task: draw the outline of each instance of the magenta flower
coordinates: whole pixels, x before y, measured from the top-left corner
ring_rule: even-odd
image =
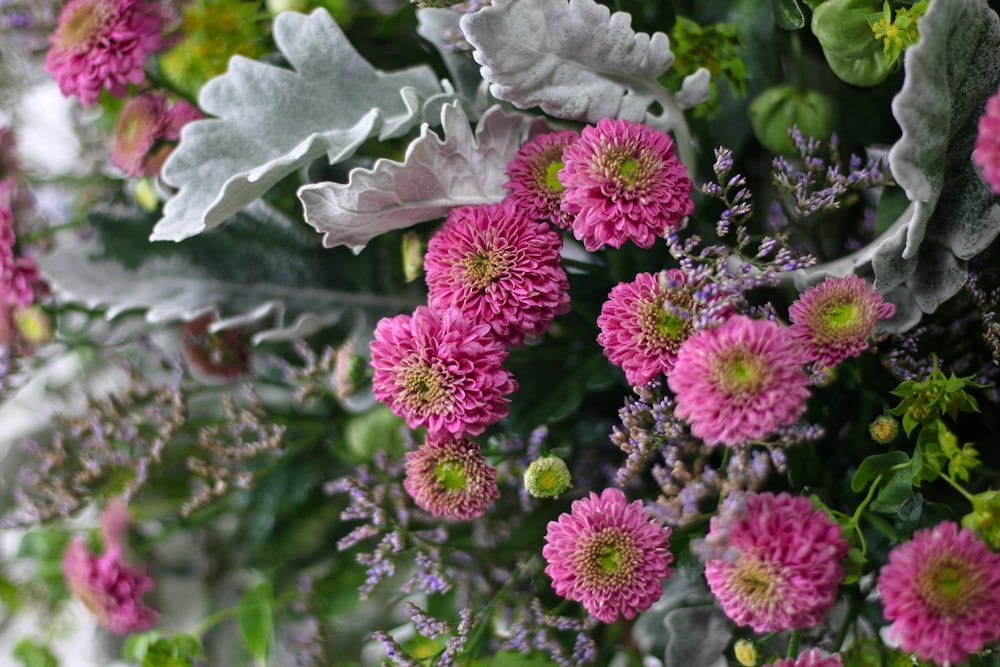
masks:
[[[51,48],[46,56],[45,68],[56,80],[64,96],[76,95],[82,104],[91,105],[97,101],[103,87],[117,97],[125,97],[128,83],[135,84],[145,81],[143,66],[147,57],[164,46],[163,34],[164,14],[158,3],[141,0],[70,0],[60,15],[57,28],[50,38]]]
[[[889,554],[889,562],[880,571],[877,583],[886,619],[893,621],[888,633],[899,640],[901,649],[915,654],[921,660],[943,664],[961,664],[969,654],[978,652],[987,644],[1000,638],[1000,554],[994,553],[968,529],[960,528],[953,522],[943,522],[931,529],[916,532],[912,540],[896,547]]]
[[[377,324],[371,346],[371,363],[374,370],[373,389],[376,398],[387,405],[413,428],[426,426],[432,435],[478,435],[509,412],[509,400],[505,397],[517,388],[517,384],[502,366],[507,354],[505,347],[493,334],[488,325],[470,322],[456,307],[439,313],[420,305],[413,314],[384,318]]]
[[[179,141],[180,137],[180,133],[184,126],[193,121],[205,118],[205,114],[196,106],[185,100],[181,99],[174,103],[170,108],[168,112],[163,132],[163,138],[169,141]]]
[[[732,446],[750,440],[764,438],[781,426],[791,424],[804,412],[809,394],[807,386],[809,380],[803,369],[803,353],[788,329],[768,320],[755,320],[736,314],[716,328],[700,330],[685,341],[679,349],[673,369],[667,377],[669,387],[676,395],[676,415],[689,423],[692,434],[711,446],[721,443]]]
[[[861,278],[854,274],[841,278],[829,277],[822,283],[809,288],[788,308],[792,334],[801,343],[808,361],[814,361],[819,368],[833,367],[845,358],[857,356],[868,347],[868,340],[878,320],[890,317],[895,313],[895,305],[883,301],[882,295],[877,293]]]
[[[524,144],[506,170],[510,180],[504,187],[511,190],[510,198],[534,220],[551,222],[559,228],[569,228],[572,216],[560,208],[565,188],[557,175],[564,166],[562,155],[565,149],[579,138],[579,132],[568,130],[541,134]]]
[[[1000,194],[1000,89],[987,100],[984,114],[978,120],[978,130],[973,157],[975,162],[982,170],[983,178],[996,194]]]
[[[165,94],[154,92],[144,92],[128,100],[121,112],[117,122],[111,154],[112,162],[130,176],[137,177],[154,175],[158,170],[150,171],[147,164],[147,158],[158,140],[163,136],[167,118],[167,99]]]
[[[562,209],[573,216],[572,227],[575,236],[589,252],[607,245],[618,248],[630,240],[642,248],[648,248],[670,231],[682,228],[694,205],[690,197],[693,185],[684,167],[675,156],[672,137],[642,124],[605,118],[596,125],[585,128],[579,140],[566,148],[563,154],[564,168],[558,175],[566,189],[563,195]]]
[[[570,514],[563,513],[557,520],[548,522],[546,542],[541,553],[547,562],[545,570],[552,580],[556,593],[570,600],[581,602],[588,612],[607,624],[622,616],[630,620],[638,612],[645,611],[662,596],[662,581],[671,575],[670,565],[674,558],[668,549],[671,529],[650,518],[639,500],[629,503],[621,489],[607,488],[599,496],[595,493],[572,502]]]
[[[562,237],[548,223],[531,220],[510,199],[498,204],[457,207],[450,212],[443,226],[429,241],[424,264],[430,306],[436,310],[459,307],[471,322],[487,324],[501,341],[508,345],[520,345],[526,336],[539,336],[548,329],[554,317],[569,310],[568,280],[560,260]]]
[[[41,274],[35,261],[31,256],[15,256],[16,237],[12,206],[15,185],[12,179],[0,180],[0,305],[24,308],[35,301],[35,288],[42,280]]]
[[[99,624],[120,635],[146,630],[156,622],[157,612],[144,604],[141,597],[153,587],[152,578],[134,569],[123,560],[125,533],[129,521],[127,511],[119,501],[112,501],[103,515],[105,551],[100,557],[89,551],[82,537],[76,536],[70,543],[63,557],[62,566],[67,586],[95,616]]]
[[[496,482],[497,472],[486,461],[476,443],[467,439],[446,437],[442,439],[429,439],[415,451],[406,453],[406,475],[404,487],[419,507],[437,516],[464,520],[480,516],[488,505],[501,496]]]
[[[600,331],[597,340],[610,361],[624,370],[628,382],[634,386],[645,385],[661,373],[669,373],[673,369],[680,346],[693,333],[694,296],[688,287],[686,275],[681,270],[674,269],[656,274],[641,273],[630,283],[620,283],[612,289],[596,321]]]
[[[843,667],[843,662],[839,653],[835,653],[825,657],[819,648],[812,648],[801,653],[794,659],[787,658],[778,660],[772,663],[768,663],[763,667]]]
[[[706,541],[710,543],[727,542],[726,556],[709,559],[705,565],[705,574],[710,588],[728,617],[741,626],[750,626],[755,632],[762,633],[809,628],[819,625],[836,601],[837,587],[845,574],[840,563],[850,548],[842,536],[840,527],[821,510],[814,510],[808,498],[788,494],[752,493],[747,495],[744,508],[730,510],[737,516],[716,515],[712,519]]]

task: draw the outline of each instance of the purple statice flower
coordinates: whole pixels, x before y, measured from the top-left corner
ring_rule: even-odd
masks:
[[[842,278],[828,277],[824,282],[809,288],[788,308],[792,334],[803,346],[808,361],[813,361],[818,368],[833,367],[845,358],[857,356],[868,347],[868,341],[878,321],[892,316],[896,310],[894,305],[884,301],[882,295],[876,293],[861,277],[850,275]]]
[[[406,476],[404,487],[418,506],[436,516],[463,520],[480,516],[489,504],[500,497],[496,481],[496,470],[488,464],[476,443],[467,439],[446,437],[441,439],[429,439],[415,451],[406,453]]]
[[[717,328],[700,330],[680,347],[674,368],[668,377],[668,385],[676,396],[675,414],[689,423],[692,434],[711,446],[721,443],[731,446],[771,435],[778,427],[795,422],[803,413],[809,396],[807,375],[803,370],[804,361],[800,347],[787,328],[768,320],[755,320],[735,314]]]
[[[505,345],[520,345],[527,336],[539,336],[549,328],[554,317],[569,311],[568,278],[561,264],[562,237],[548,223],[533,220],[511,199],[497,204],[457,207],[450,212],[443,226],[429,241],[424,264],[430,306],[439,312],[451,307],[459,308],[470,322],[487,325]]]
[[[527,142],[521,147],[513,161],[507,166],[506,173],[510,179],[504,186],[511,191],[510,197],[531,219],[550,222],[561,229],[569,228],[573,216],[560,209],[565,188],[558,177],[558,173],[564,166],[562,157],[565,149],[579,138],[579,132],[572,130],[563,130],[539,135]]]
[[[103,515],[105,550],[101,557],[89,551],[82,537],[76,536],[70,543],[63,557],[62,566],[67,586],[94,615],[99,623],[113,632],[121,635],[146,630],[155,623],[158,613],[146,606],[142,600],[143,595],[154,587],[152,579],[126,563],[123,557],[125,546],[125,534],[129,520],[127,509],[119,498],[110,502]]]
[[[143,0],[70,0],[60,15],[57,29],[50,38],[51,46],[45,61],[45,68],[56,80],[64,96],[76,95],[82,104],[91,105],[96,102],[102,89],[108,89],[115,97],[125,97],[128,84],[138,84],[145,80],[144,64],[147,57],[164,47],[163,31],[165,15],[159,3]]]
[[[376,398],[386,404],[412,428],[426,426],[431,434],[478,435],[489,425],[507,415],[509,407],[508,395],[517,388],[517,383],[502,366],[507,354],[505,347],[494,335],[489,325],[469,321],[458,308],[450,308],[439,314],[425,306],[419,306],[411,316],[405,314],[383,319],[377,324],[371,346],[371,363],[374,370],[373,389]]]
[[[915,654],[919,659],[945,665],[963,663],[969,654],[977,653],[987,644],[1000,639],[1000,554],[994,553],[968,529],[946,521],[932,528],[915,533],[913,539],[898,546],[889,553],[889,562],[880,571],[877,584],[882,601],[885,618],[893,622],[889,629],[889,635],[899,640],[901,649]]]
[[[669,550],[670,529],[651,519],[639,501],[628,502],[623,491],[608,487],[599,496],[591,491],[589,497],[573,501],[570,514],[564,513],[555,521],[549,522],[542,554],[547,563],[545,571],[552,580],[556,593],[568,599],[581,602],[587,611],[605,623],[611,623],[622,616],[629,619],[648,608],[662,596],[662,581],[671,575],[670,565],[674,558]]]
[[[984,113],[978,120],[978,130],[973,157],[975,163],[982,171],[982,177],[995,193],[1000,194],[1000,89],[987,100]]]
[[[591,252],[608,245],[618,249],[628,240],[643,248],[650,248],[658,238],[683,227],[695,206],[690,196],[693,186],[685,168],[675,156],[673,140],[668,134],[631,121],[604,118],[597,125],[584,128],[578,141],[566,148],[563,154],[564,168],[558,175],[566,189],[563,194],[562,209],[572,216],[573,235]]]
[[[741,626],[750,626],[755,632],[762,633],[810,628],[820,624],[836,601],[837,589],[845,573],[840,563],[850,549],[838,525],[821,510],[814,510],[809,499],[788,494],[750,493],[735,515],[726,516],[725,509],[712,519],[706,541],[712,543],[723,531],[728,555],[709,559],[705,565],[705,575],[710,588],[728,617]]]

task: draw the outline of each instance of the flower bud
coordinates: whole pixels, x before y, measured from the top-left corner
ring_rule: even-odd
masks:
[[[872,421],[869,427],[870,434],[873,440],[879,444],[888,444],[892,442],[898,434],[899,426],[898,421],[890,415],[884,414]]]
[[[756,667],[760,661],[760,652],[755,642],[750,639],[743,638],[736,641],[734,648],[734,653],[737,661],[744,667]]]
[[[21,308],[15,308],[12,313],[15,326],[20,337],[25,341],[33,345],[45,343],[52,339],[52,330],[50,318],[42,309],[34,305]]]
[[[555,498],[572,487],[571,474],[566,464],[561,458],[554,456],[544,456],[530,463],[523,477],[524,485],[529,494],[537,498]]]

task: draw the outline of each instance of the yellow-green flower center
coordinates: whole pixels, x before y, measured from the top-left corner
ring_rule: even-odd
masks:
[[[769,378],[761,358],[749,351],[737,349],[719,356],[714,368],[714,375],[717,386],[731,397],[747,397],[758,393]]]
[[[783,587],[784,580],[780,572],[780,566],[774,562],[763,561],[753,557],[741,557],[737,563],[731,577],[732,584],[739,596],[745,603],[748,608],[754,610],[764,610],[770,608],[779,602],[780,591]]]
[[[493,249],[481,251],[466,257],[462,263],[465,270],[465,278],[468,285],[476,290],[483,290],[492,284],[497,282],[506,275],[510,264],[508,253]]]
[[[554,192],[562,192],[564,189],[563,183],[559,180],[558,173],[565,167],[564,162],[559,160],[550,163],[546,166],[545,173],[545,184],[548,189]]]
[[[945,556],[927,564],[921,578],[920,587],[924,600],[934,611],[944,616],[959,616],[969,609],[974,608],[983,591],[984,582],[980,573],[966,564]]]
[[[859,309],[858,304],[851,302],[841,302],[830,305],[825,311],[823,318],[826,325],[834,329],[839,329],[847,327],[854,326],[858,323]]]
[[[403,377],[403,393],[407,401],[417,408],[428,409],[437,408],[442,400],[447,397],[447,379],[443,373],[430,364],[423,363],[411,368]]]
[[[109,17],[109,9],[103,0],[91,0],[72,7],[63,17],[55,37],[56,45],[61,48],[66,49],[78,48],[82,50],[89,48],[96,39],[100,36]]]
[[[464,467],[460,462],[454,461],[440,461],[434,467],[434,473],[435,479],[440,486],[447,491],[460,491],[467,489],[468,479]]]
[[[639,175],[639,165],[638,161],[632,158],[625,158],[619,165],[619,172],[622,178],[630,185],[635,185]]]
[[[617,586],[626,585],[641,562],[642,556],[634,543],[632,536],[623,530],[615,527],[608,527],[593,535],[589,541],[581,546],[580,556],[582,561],[580,571],[591,585],[606,585]]]

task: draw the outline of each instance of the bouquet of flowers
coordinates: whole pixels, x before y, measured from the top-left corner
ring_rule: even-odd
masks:
[[[0,421],[3,425],[0,566],[0,662],[28,667],[432,666],[797,667],[1000,664],[1000,454],[992,449],[999,403],[1000,19],[988,0],[732,0],[725,2],[626,0],[0,0]]]

